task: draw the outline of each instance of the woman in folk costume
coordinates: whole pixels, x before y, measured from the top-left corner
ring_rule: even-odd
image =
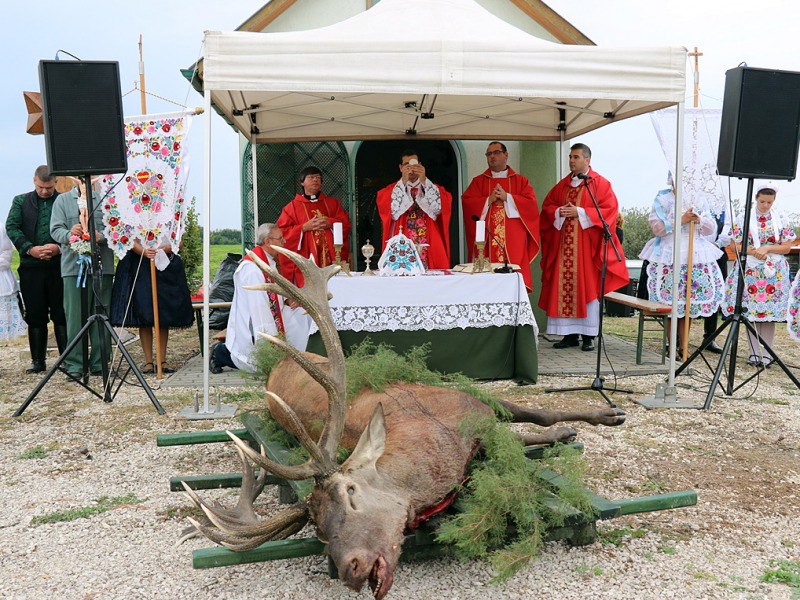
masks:
[[[695,222],[692,255],[692,280],[689,298],[688,318],[705,317],[716,313],[724,298],[725,283],[716,261],[723,251],[703,237],[716,232],[717,224],[705,201],[698,200],[695,205],[684,210],[680,218],[681,232],[680,268],[677,311],[679,336],[685,329],[687,292],[686,287],[689,257],[690,223]],[[671,305],[673,289],[673,231],[675,200],[673,176],[670,172],[666,183],[671,187],[658,191],[648,220],[655,237],[647,242],[639,257],[650,262],[647,268],[649,300]],[[669,336],[671,332],[670,326],[667,330]],[[679,361],[684,358],[676,355]]]
[[[5,224],[0,222],[0,341],[6,341],[15,339],[25,335],[28,327],[22,317],[18,297],[19,287],[18,282],[11,269],[11,264],[14,247],[5,230]]]
[[[789,220],[773,208],[778,187],[770,181],[756,186],[755,201],[750,217],[747,247],[747,259],[744,268],[744,287],[742,305],[747,310],[746,315],[765,344],[772,346],[775,334],[775,323],[786,321],[790,290],[789,267],[785,256],[789,251],[796,236],[789,225]],[[724,315],[733,314],[741,268],[738,259],[727,279],[726,301],[723,310]],[[748,331],[750,346],[749,364],[756,366],[763,364],[769,367],[771,358],[756,338]],[[739,253],[743,237],[743,214],[734,219],[731,235]]]

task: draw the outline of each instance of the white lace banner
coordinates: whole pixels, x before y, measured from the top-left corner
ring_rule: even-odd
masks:
[[[438,330],[530,325],[538,336],[538,330],[521,275],[517,274],[444,274],[436,276],[404,277],[364,277],[355,272],[354,277],[336,276],[329,281],[329,290],[333,296],[330,306],[337,329],[359,332]],[[317,332],[313,325],[311,333]]]
[[[684,207],[697,206],[706,203],[717,216],[727,207],[727,194],[717,174],[717,150],[719,142],[721,119],[721,109],[686,108],[684,116],[683,183],[683,203]],[[677,108],[672,107],[649,113],[668,165],[668,169],[673,171],[676,160],[676,128]],[[669,187],[664,183],[663,188]]]

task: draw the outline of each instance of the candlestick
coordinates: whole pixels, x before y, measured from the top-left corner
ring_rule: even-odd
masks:
[[[489,260],[485,258],[484,253],[485,242],[475,242],[478,250],[474,258],[473,267],[473,273],[489,271],[491,264]]]
[[[340,266],[343,272],[349,276],[353,275],[350,273],[349,264],[341,259],[341,250],[343,245],[340,243],[338,244],[334,244],[335,254],[334,263]]]

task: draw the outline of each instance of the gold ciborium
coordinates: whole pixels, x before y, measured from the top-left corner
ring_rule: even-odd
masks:
[[[368,238],[366,242],[361,248],[362,254],[366,260],[366,267],[363,275],[368,276],[374,276],[374,273],[371,271],[370,264],[371,259],[374,254],[374,246],[371,245]]]

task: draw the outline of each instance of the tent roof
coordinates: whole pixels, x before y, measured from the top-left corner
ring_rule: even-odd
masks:
[[[315,30],[277,33],[206,32],[202,77],[205,90],[211,92],[213,104],[248,138],[259,143],[281,141],[395,139],[409,135],[429,139],[489,139],[554,140],[572,138],[612,122],[683,101],[685,86],[685,47],[616,49],[555,44],[527,34],[496,17],[471,0],[382,0],[379,4],[345,21]]]

